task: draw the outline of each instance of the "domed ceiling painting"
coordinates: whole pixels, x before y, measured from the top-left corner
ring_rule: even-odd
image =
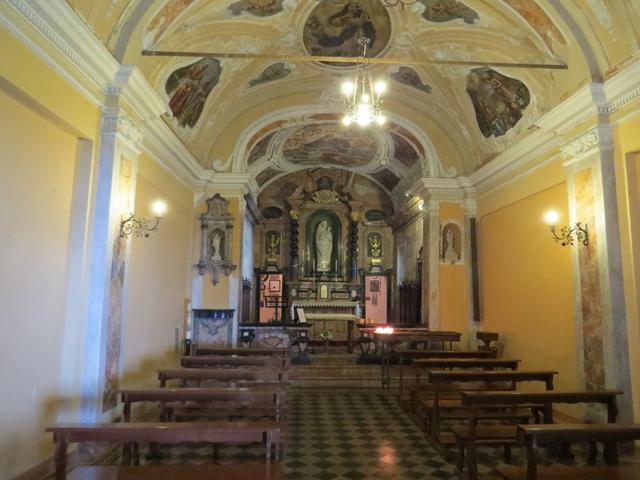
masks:
[[[360,167],[365,165],[375,158],[379,149],[378,142],[373,134],[369,130],[349,129],[335,125],[311,125],[300,128],[287,138],[283,146],[283,155],[286,160],[297,165],[317,165],[328,164],[345,167]]]
[[[391,34],[391,22],[387,9],[378,1],[366,1],[360,2],[351,0],[344,2],[320,1],[311,14],[305,24],[303,34],[303,42],[308,52],[313,55],[322,56],[360,56],[361,48],[358,44],[358,39],[363,36],[370,40],[368,56],[378,56],[385,48],[389,42]],[[351,64],[333,64],[338,66],[347,67]]]
[[[405,7],[385,7],[381,0],[105,0],[66,0],[121,65],[135,65],[165,106],[163,119],[202,168],[221,173],[247,173],[265,187],[292,170],[323,165],[341,169],[353,169],[383,189],[401,189],[426,172],[429,162],[442,162],[438,169],[466,177],[540,129],[545,114],[590,82],[609,78],[632,58],[640,43],[640,0],[419,0]],[[345,108],[339,85],[353,73],[353,64],[294,59],[313,56],[360,56],[359,37],[370,39],[368,55],[373,77],[387,80],[383,109],[389,121],[373,132],[343,128],[339,122]]]

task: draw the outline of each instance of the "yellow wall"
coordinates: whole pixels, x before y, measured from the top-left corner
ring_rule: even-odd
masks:
[[[2,241],[0,252],[0,304],[2,308],[0,332],[4,347],[0,350],[0,382],[3,391],[0,414],[0,479],[12,478],[50,455],[52,451],[52,439],[44,433],[45,425],[56,420],[60,397],[61,365],[65,321],[68,248],[73,182],[76,152],[76,138],[57,127],[0,90],[0,146],[0,237]]]
[[[568,219],[567,183],[551,184],[533,194],[529,192],[544,184],[538,174],[535,178],[526,177],[480,201],[479,234],[480,279],[481,287],[481,330],[500,332],[505,357],[521,359],[523,369],[550,369],[559,371],[555,388],[566,389],[577,388],[579,384],[578,367],[576,356],[576,333],[574,315],[574,295],[571,250],[554,242],[548,228],[542,220],[545,211],[551,208],[559,210],[563,222]],[[519,190],[530,194],[514,201],[514,192]],[[553,180],[553,175],[548,175],[547,182]],[[487,204],[494,208],[488,211]],[[556,167],[549,166],[550,172]]]
[[[462,342],[464,346],[468,340],[469,319],[468,292],[465,265],[461,264],[454,265],[441,263],[440,268],[440,329],[462,332],[464,334]],[[460,204],[444,203],[440,205],[440,215],[441,225],[448,221],[453,221],[460,225],[464,236],[464,214]],[[469,254],[463,250],[464,262],[469,261]]]
[[[130,386],[156,386],[155,369],[160,367],[174,365],[176,361],[174,343],[176,327],[182,329],[184,317],[184,300],[189,297],[190,253],[192,225],[192,194],[188,189],[176,181],[171,175],[145,156],[140,156],[136,189],[136,212],[140,215],[152,217],[151,206],[154,201],[160,199],[167,203],[168,209],[166,216],[162,219],[159,230],[147,238],[132,238],[128,283],[127,318],[123,328],[123,345],[124,384]]]
[[[621,247],[628,332],[631,377],[634,400],[634,415],[635,421],[640,421],[640,379],[636,373],[640,368],[640,307],[638,300],[640,285],[640,117],[637,116],[621,124],[615,131],[615,145],[616,177],[618,192],[618,201],[621,230]]]

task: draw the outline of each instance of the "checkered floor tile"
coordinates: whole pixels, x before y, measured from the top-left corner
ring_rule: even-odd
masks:
[[[348,480],[369,479],[448,480],[457,478],[454,465],[455,449],[445,452],[446,460],[423,435],[402,408],[396,396],[388,391],[369,389],[331,390],[294,389],[291,393],[283,464],[289,480]],[[211,444],[186,444],[173,446],[162,446],[160,458],[142,462],[158,464],[201,464],[213,462],[213,448]],[[243,445],[235,446],[221,445],[217,452],[217,464],[231,464],[264,461],[264,448],[260,445]],[[502,462],[502,448],[479,448],[479,472],[484,480],[496,480],[495,467]],[[566,462],[583,464],[586,457],[586,449],[574,446],[575,458]],[[540,449],[540,463],[558,462],[558,455],[551,456],[545,449]],[[525,465],[524,452],[514,447],[512,464]],[[119,458],[109,458],[106,463],[117,463]],[[142,450],[142,458],[148,452]]]

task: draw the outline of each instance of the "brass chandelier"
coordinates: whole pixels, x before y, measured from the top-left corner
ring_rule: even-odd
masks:
[[[349,126],[354,123],[361,127],[365,127],[374,122],[381,126],[386,122],[386,118],[382,112],[382,95],[386,89],[386,83],[380,80],[374,82],[369,70],[366,56],[369,43],[369,38],[362,37],[357,41],[362,49],[362,55],[359,60],[353,79],[345,81],[342,86],[342,91],[345,96],[346,111],[342,121],[345,126]]]

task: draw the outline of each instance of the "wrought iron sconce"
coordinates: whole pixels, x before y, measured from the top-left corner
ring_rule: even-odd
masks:
[[[559,213],[554,210],[550,210],[545,215],[545,221],[549,226],[553,236],[554,240],[564,246],[573,246],[575,241],[584,246],[589,247],[589,234],[587,224],[582,224],[581,222],[577,222],[574,227],[566,226],[561,227],[559,233],[556,229],[559,218]]]
[[[130,214],[128,218],[122,220],[120,226],[120,238],[127,238],[132,235],[139,237],[149,238],[151,232],[157,231],[159,228],[159,224],[167,209],[166,203],[162,201],[155,201],[152,208],[155,215],[155,221],[144,217],[139,217],[132,213]]]

